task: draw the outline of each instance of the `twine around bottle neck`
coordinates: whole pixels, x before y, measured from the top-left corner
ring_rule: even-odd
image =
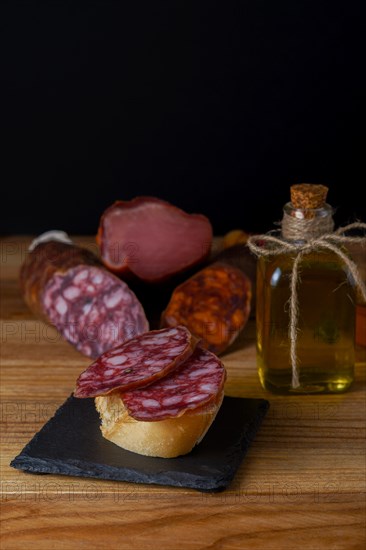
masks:
[[[289,241],[308,241],[329,233],[332,233],[334,229],[334,223],[331,209],[327,204],[327,209],[324,208],[323,215],[316,215],[317,211],[311,212],[309,217],[306,216],[306,212],[292,208],[289,203],[284,209],[282,222],[281,223],[281,229],[282,237]],[[318,214],[323,211],[319,210]]]
[[[300,273],[300,267],[303,257],[307,254],[318,251],[332,251],[348,269],[349,276],[353,279],[353,283],[363,302],[366,303],[366,286],[355,263],[342,249],[342,245],[357,243],[366,246],[366,236],[351,236],[346,233],[355,230],[366,232],[366,224],[361,222],[355,222],[332,232],[324,233],[319,236],[303,240],[304,236],[300,239],[289,242],[289,240],[268,234],[251,236],[248,240],[248,245],[251,251],[259,257],[273,257],[286,253],[292,255],[293,261],[290,279],[289,320],[288,333],[290,345],[290,362],[292,370],[292,389],[300,388],[298,356],[297,358],[297,349],[299,313],[298,286],[301,282]]]

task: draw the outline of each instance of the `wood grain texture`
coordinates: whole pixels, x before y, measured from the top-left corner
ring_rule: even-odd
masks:
[[[20,263],[26,252],[31,237],[4,238],[1,244],[1,366],[0,377],[1,464],[1,549],[19,549],[127,548],[139,550],[155,548],[220,549],[359,549],[366,543],[365,507],[366,479],[365,414],[366,348],[359,348],[355,383],[349,392],[342,395],[276,397],[261,390],[256,371],[254,339],[256,326],[251,322],[223,359],[228,372],[226,392],[229,396],[264,397],[270,401],[271,408],[248,454],[230,488],[221,494],[202,494],[191,490],[48,475],[40,476],[22,473],[9,467],[10,461],[42,426],[72,391],[78,375],[90,362],[60,338],[56,331],[33,317],[20,297],[17,279]],[[93,239],[80,237],[77,242],[95,250]]]

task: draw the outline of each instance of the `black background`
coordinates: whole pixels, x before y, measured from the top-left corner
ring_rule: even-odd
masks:
[[[364,181],[363,129],[360,120],[365,94],[362,43],[364,30],[360,2],[276,0],[204,2],[134,0],[130,2],[105,1],[95,2],[10,2],[1,4],[1,123],[5,139],[2,148],[2,203],[0,220],[2,233],[37,233],[54,227],[76,233],[95,233],[102,210],[116,199],[127,199],[143,194],[164,198],[191,212],[201,212],[209,216],[218,234],[238,226],[251,231],[269,230],[279,218],[291,184],[305,181],[326,184],[330,187],[329,202],[337,208],[336,222],[343,223],[366,217],[366,206],[359,193]]]

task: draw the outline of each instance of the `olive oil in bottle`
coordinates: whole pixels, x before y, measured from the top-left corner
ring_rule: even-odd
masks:
[[[275,393],[308,393],[343,392],[350,386],[354,377],[355,287],[347,266],[335,252],[315,245],[302,255],[298,265],[297,286],[297,305],[296,346],[298,385],[294,387],[289,335],[291,290],[290,280],[293,275],[295,255],[293,251],[261,256],[258,261],[257,282],[257,356],[259,377],[263,387]],[[291,186],[291,202],[284,205],[284,217],[282,223],[282,237],[285,242],[303,245],[333,230],[332,208],[325,202],[327,188],[319,185],[303,184]]]

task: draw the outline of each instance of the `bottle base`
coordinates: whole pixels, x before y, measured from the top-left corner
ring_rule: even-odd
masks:
[[[270,377],[259,371],[259,376],[262,388],[272,393],[284,395],[309,394],[319,394],[332,393],[330,394],[343,393],[349,389],[353,382],[353,376],[340,376],[336,378],[329,379],[329,376],[323,378],[319,376],[317,380],[308,381],[300,379],[300,386],[296,388],[292,388],[291,381],[288,376],[274,375]]]

